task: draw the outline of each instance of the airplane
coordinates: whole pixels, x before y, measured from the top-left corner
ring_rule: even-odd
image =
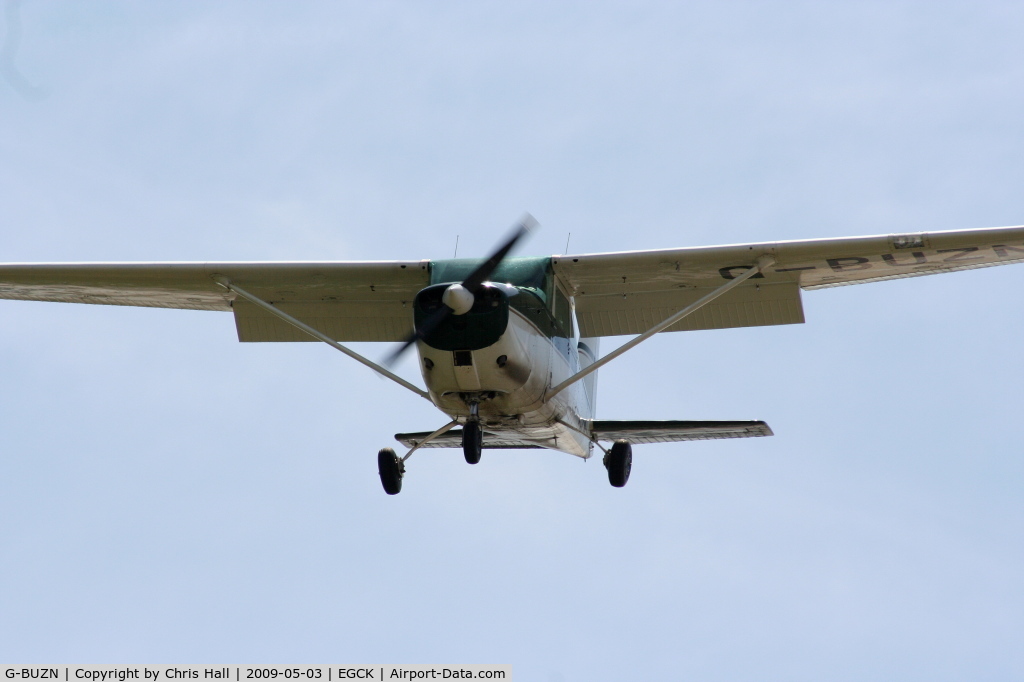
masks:
[[[624,487],[631,473],[633,444],[772,436],[764,421],[617,421],[596,419],[597,370],[657,333],[804,323],[801,291],[1024,262],[1024,226],[543,257],[510,257],[510,252],[537,224],[528,214],[488,258],[405,261],[62,263],[0,263],[0,299],[155,307],[232,312],[239,342],[322,341],[435,405],[449,420],[435,431],[395,434],[407,450],[401,457],[390,447],[378,451],[378,473],[386,494],[400,493],[409,457],[420,448],[461,448],[468,464],[479,463],[483,449],[547,448],[586,459],[599,450],[612,487]],[[425,390],[390,371],[393,361],[415,346]],[[375,363],[340,342],[401,342],[385,361]],[[598,353],[602,336],[636,335],[607,355]]]

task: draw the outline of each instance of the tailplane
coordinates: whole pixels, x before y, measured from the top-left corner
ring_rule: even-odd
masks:
[[[593,420],[589,423],[591,435],[597,441],[625,441],[632,444],[673,442],[699,440],[773,436],[773,432],[765,421],[629,421]]]

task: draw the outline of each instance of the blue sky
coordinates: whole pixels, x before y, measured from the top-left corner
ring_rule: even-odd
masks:
[[[778,435],[769,439],[637,447],[630,485],[613,491],[600,464],[546,452],[490,452],[473,468],[455,450],[417,453],[398,497],[381,492],[374,456],[398,431],[431,430],[445,421],[432,407],[320,344],[238,344],[229,314],[0,301],[0,660],[8,662],[509,662],[519,679],[555,681],[653,678],[717,680],[1010,679],[1024,676],[1024,501],[1020,438],[1024,267],[1015,266],[805,293],[806,325],[660,335],[601,371],[600,418],[766,419]],[[440,258],[485,253],[524,210],[544,226],[521,252],[544,254],[587,252],[1014,225],[1023,223],[1024,7],[1017,3],[492,3],[25,2],[16,7],[21,37],[0,87],[0,261]]]

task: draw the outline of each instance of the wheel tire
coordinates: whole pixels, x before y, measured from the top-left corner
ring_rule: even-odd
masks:
[[[482,433],[479,422],[471,421],[465,424],[462,435],[462,440],[464,455],[466,462],[470,464],[476,464],[480,461],[482,452]]]
[[[396,454],[394,450],[390,448],[384,448],[379,451],[378,456],[378,469],[382,485],[385,491],[389,495],[396,495],[401,491],[403,475],[405,470],[404,463]]]
[[[625,440],[615,441],[607,458],[607,466],[609,481],[612,486],[620,488],[626,485],[630,475],[632,460],[631,444]]]

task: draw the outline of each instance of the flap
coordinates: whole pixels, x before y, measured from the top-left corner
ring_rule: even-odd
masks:
[[[607,336],[643,333],[712,291],[712,287],[689,287],[672,290],[641,292],[622,294],[599,294],[576,298],[576,311],[582,337]],[[804,323],[804,317],[799,286],[794,282],[740,286],[690,314],[664,331],[685,331]]]
[[[307,303],[303,302],[274,304],[277,308],[339,342],[382,342],[403,341],[413,333],[412,301],[383,300],[379,302],[360,301]],[[242,299],[236,299],[233,305],[238,340],[242,342],[309,342],[317,340],[283,320]]]

